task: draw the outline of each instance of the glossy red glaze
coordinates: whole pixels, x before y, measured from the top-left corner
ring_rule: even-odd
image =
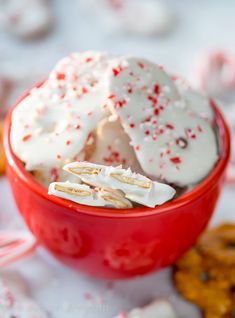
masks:
[[[52,196],[48,195],[46,190],[36,182],[13,153],[9,141],[12,110],[8,115],[5,125],[4,134],[4,145],[7,162],[7,173],[16,203],[20,212],[29,228],[41,244],[45,247],[61,261],[71,267],[90,275],[107,278],[122,278],[146,273],[174,263],[186,250],[192,246],[209,221],[214,209],[220,193],[224,178],[225,169],[229,158],[230,146],[230,139],[227,126],[219,110],[214,106],[219,133],[219,139],[221,152],[219,161],[208,177],[190,192],[162,206],[154,208],[138,208],[131,210],[119,210],[84,206]]]

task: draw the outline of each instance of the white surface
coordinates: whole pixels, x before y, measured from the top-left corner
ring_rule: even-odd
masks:
[[[5,34],[0,34],[0,73],[11,74],[15,76],[17,80],[22,80],[22,86],[29,86],[31,82],[37,81],[44,77],[57,60],[69,52],[76,50],[96,49],[103,50],[108,50],[114,53],[132,53],[149,58],[165,65],[173,72],[190,77],[190,72],[193,68],[193,61],[198,52],[203,49],[222,47],[235,51],[235,38],[232,31],[235,27],[235,2],[231,0],[225,2],[218,0],[199,1],[189,0],[177,1],[169,0],[178,15],[178,24],[173,32],[167,37],[157,38],[142,38],[117,34],[109,34],[108,30],[102,30],[96,18],[81,8],[79,0],[69,1],[53,1],[57,26],[52,34],[43,41],[22,43]],[[166,296],[175,304],[181,318],[195,318],[199,317],[194,307],[181,301],[175,294],[170,282],[170,273],[168,269],[142,278],[114,283],[114,289],[107,290],[107,281],[99,281],[85,277],[66,268],[54,261],[46,252],[39,249],[36,255],[14,265],[11,269],[21,273],[28,281],[32,294],[50,314],[52,318],[111,318],[121,310],[143,305],[160,295],[161,297]],[[0,178],[0,228],[6,228],[21,227],[21,222],[18,216],[8,187],[5,178]],[[235,204],[234,197],[235,189],[226,187],[221,198],[214,217],[212,223],[222,220],[235,220]],[[89,293],[94,297],[90,300],[85,297],[85,293]]]

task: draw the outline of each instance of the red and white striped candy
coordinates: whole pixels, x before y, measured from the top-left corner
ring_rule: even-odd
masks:
[[[37,244],[35,238],[29,233],[25,231],[0,231],[0,267],[8,265],[20,259],[21,259],[30,254],[35,250]]]

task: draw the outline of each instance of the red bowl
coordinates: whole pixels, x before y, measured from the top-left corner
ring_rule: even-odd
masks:
[[[220,158],[213,170],[202,182],[191,191],[174,200],[156,208],[150,208],[144,207],[131,210],[119,210],[86,206],[78,204],[56,197],[47,195],[47,190],[37,183],[25,169],[20,160],[13,154],[10,143],[10,136],[12,109],[9,113],[5,123],[4,132],[4,147],[7,160],[7,174],[17,206],[26,223],[39,242],[58,259],[69,266],[90,275],[106,278],[123,278],[146,273],[172,264],[188,249],[194,244],[197,238],[206,226],[213,212],[221,190],[224,180],[225,169],[228,162],[230,150],[230,138],[227,126],[222,115],[216,106],[212,103],[215,113],[218,130],[220,149]]]

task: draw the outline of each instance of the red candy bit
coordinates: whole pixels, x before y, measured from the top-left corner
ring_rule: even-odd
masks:
[[[142,62],[138,62],[138,66],[142,69],[144,68],[144,64]]]
[[[154,115],[158,116],[160,112],[159,108],[155,108],[154,111]]]
[[[154,97],[150,95],[148,96],[148,100],[152,102],[152,107],[155,107],[157,103],[157,98]]]
[[[150,131],[148,130],[146,130],[145,133],[145,135],[150,135]]]
[[[114,96],[116,95],[112,94],[108,96],[108,99],[114,99],[116,97]]]
[[[130,123],[129,126],[131,128],[135,128],[135,124],[134,123]]]
[[[70,145],[71,144],[71,140],[67,140],[66,143],[66,145]]]
[[[171,157],[169,160],[174,164],[180,164],[181,162],[181,161],[180,157]]]
[[[117,108],[121,108],[126,104],[126,100],[124,99],[125,100],[119,101],[116,102],[114,107]]]
[[[93,58],[89,57],[87,59],[86,57],[86,61],[85,59],[86,63],[92,62],[90,61],[93,61]]]
[[[140,150],[140,146],[138,144],[136,147],[135,145],[135,150],[138,151]]]
[[[164,125],[167,126],[165,127],[171,130],[174,130],[174,126],[173,125],[168,123],[169,124]]]
[[[86,87],[82,87],[82,93],[84,94],[88,93],[88,91]]]
[[[63,73],[57,73],[56,77],[58,81],[59,80],[65,80],[65,74]]]
[[[197,129],[199,132],[203,132],[203,130],[201,126],[199,125],[198,124]]]
[[[75,126],[75,130],[76,128],[77,130],[81,128],[81,125],[79,124]]]
[[[160,86],[157,84],[155,84],[153,90],[156,95],[158,95],[160,92]]]
[[[26,142],[33,136],[30,134],[26,135],[22,138],[23,143],[24,142]]]
[[[59,176],[58,171],[56,168],[52,168],[50,171],[51,178],[53,182],[57,182],[59,180]]]
[[[117,77],[122,70],[122,67],[120,66],[116,67],[118,68],[113,68],[112,70],[114,77]]]
[[[59,161],[61,159],[61,155],[57,154],[59,155],[56,156]]]
[[[91,111],[87,113],[88,116],[92,116],[93,112]]]

